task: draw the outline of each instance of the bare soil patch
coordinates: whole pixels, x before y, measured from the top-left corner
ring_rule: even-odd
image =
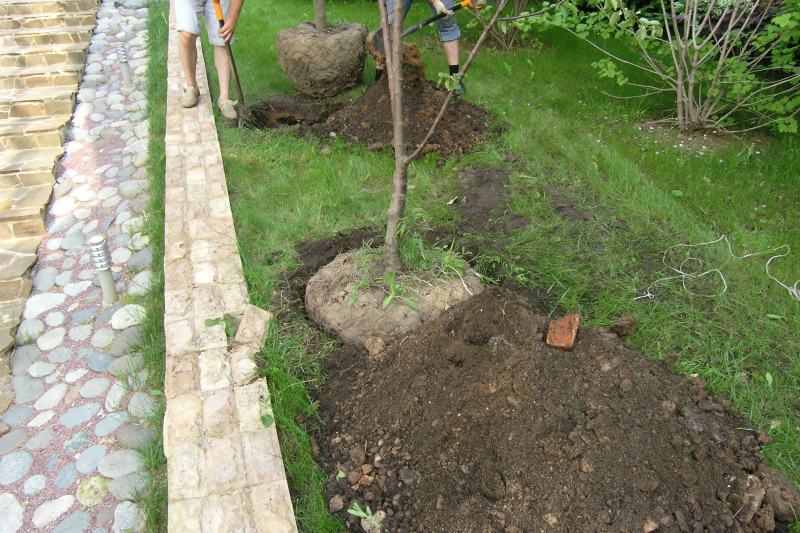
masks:
[[[727,400],[708,396],[701,381],[675,375],[668,364],[654,361],[626,348],[615,333],[583,327],[572,353],[550,349],[542,340],[546,322],[536,311],[549,307],[535,290],[524,292],[509,279],[504,288],[492,287],[399,338],[388,339],[383,353],[370,355],[363,348],[345,344],[326,358],[327,380],[318,397],[323,423],[316,430],[313,449],[328,477],[325,489],[331,510],[342,518],[349,531],[364,531],[361,521],[346,512],[355,502],[383,515],[383,532],[514,533],[549,531],[681,531],[784,531],[800,510],[800,496],[783,474],[766,466],[758,450],[769,438],[731,410]],[[471,238],[498,241],[515,228],[509,213],[508,175],[502,170],[483,168],[460,172],[458,198],[451,206],[462,216],[453,233],[462,242]],[[303,245],[299,250],[303,266],[289,279],[299,295],[311,275],[341,252],[359,247],[366,242],[381,243],[382,230],[366,229]],[[579,222],[588,217],[563,213]],[[563,207],[576,207],[566,199]]]
[[[347,345],[327,358],[327,383],[319,398],[326,429],[319,443],[329,481],[325,487],[332,507],[353,531],[362,531],[359,521],[345,512],[355,502],[386,514],[383,531],[401,532],[676,531],[779,531],[800,507],[800,498],[783,475],[765,466],[758,450],[768,436],[751,430],[746,420],[729,410],[727,401],[707,396],[702,384],[673,374],[667,366],[625,348],[616,335],[583,329],[573,352],[554,351],[541,341],[545,323],[519,295],[492,287],[422,326],[415,334],[391,344],[380,358],[368,358],[364,351]]]
[[[253,118],[247,122],[254,127],[274,128],[283,125],[305,125],[313,133],[323,138],[338,137],[364,144],[371,149],[378,149],[392,145],[393,131],[387,78],[383,77],[380,81],[368,87],[362,96],[350,103],[335,102],[326,104],[294,96],[272,96],[250,107],[249,115]],[[415,47],[409,45],[407,50],[404,79],[404,119],[407,150],[414,150],[426,135],[448,93],[424,78],[424,69]],[[488,134],[491,117],[485,109],[462,99],[453,98],[424,151],[447,156],[462,154],[473,150]]]

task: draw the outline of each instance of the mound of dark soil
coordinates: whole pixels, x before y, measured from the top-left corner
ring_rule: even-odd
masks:
[[[482,532],[597,531],[633,532],[666,531],[771,531],[800,511],[800,498],[783,475],[765,466],[758,452],[767,435],[749,430],[746,420],[730,411],[725,401],[710,398],[699,384],[674,374],[664,365],[625,348],[616,336],[583,328],[573,353],[550,349],[541,341],[546,322],[515,294],[495,287],[448,311],[404,339],[399,339],[377,358],[347,346],[327,357],[328,375],[320,400],[327,433],[319,441],[329,477],[326,489],[332,510],[348,522],[351,531],[361,531],[360,521],[345,512],[355,502],[385,513],[383,532]]]
[[[392,145],[393,131],[387,77],[381,80],[370,86],[360,98],[349,103],[335,102],[325,103],[295,96],[274,95],[250,107],[247,122],[249,126],[272,128],[284,125],[308,125],[312,132],[324,138],[335,136],[366,144],[372,150]],[[447,95],[446,91],[438,89],[434,84],[424,78],[424,69],[415,45],[407,45],[404,60],[404,117],[406,145],[408,150],[414,150],[426,135]],[[424,152],[433,152],[446,156],[465,153],[473,149],[486,135],[490,116],[482,107],[454,97],[425,148]]]
[[[385,77],[367,89],[363,96],[330,115],[324,123],[315,126],[314,130],[323,135],[333,134],[351,140],[361,142],[374,149],[392,145],[393,131],[388,84]],[[438,125],[424,151],[437,153],[446,156],[470,152],[486,135],[490,115],[482,108],[463,99],[452,99],[444,116]],[[446,91],[438,89],[432,82],[419,78],[404,79],[404,117],[406,146],[409,151],[415,149],[426,135],[447,95]]]

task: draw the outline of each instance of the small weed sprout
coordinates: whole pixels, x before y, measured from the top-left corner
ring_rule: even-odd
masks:
[[[415,311],[420,311],[420,306],[411,299],[404,295],[405,293],[405,288],[400,283],[395,280],[395,276],[393,272],[389,271],[384,278],[386,285],[389,294],[384,299],[382,303],[382,309],[387,309],[392,302],[396,300],[402,302]]]
[[[352,515],[362,519],[370,526],[376,528],[380,528],[381,524],[381,520],[373,514],[368,504],[362,509],[357,502],[353,502],[352,506],[348,510],[347,512]]]

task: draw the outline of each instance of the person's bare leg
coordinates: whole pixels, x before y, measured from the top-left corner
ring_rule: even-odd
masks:
[[[217,71],[219,83],[219,100],[230,100],[230,94],[231,67],[226,47],[214,46],[214,54],[215,66]]]
[[[459,65],[459,40],[455,40],[442,43],[444,50],[445,55],[448,65]]]
[[[179,54],[185,80],[187,87],[197,87],[196,73],[197,59],[196,40],[197,36],[187,32],[180,32],[180,41]]]

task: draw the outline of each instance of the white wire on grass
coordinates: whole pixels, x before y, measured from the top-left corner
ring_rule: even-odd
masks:
[[[788,291],[791,297],[800,301],[800,279],[791,286],[784,283],[771,274],[770,268],[773,261],[780,258],[787,257],[792,251],[788,244],[766,251],[750,253],[739,256],[733,252],[731,243],[726,235],[722,235],[718,238],[711,241],[695,244],[676,244],[666,249],[662,256],[662,263],[675,274],[657,279],[648,286],[645,293],[633,299],[637,300],[646,298],[651,299],[658,297],[651,291],[655,286],[666,281],[680,279],[683,289],[693,295],[700,297],[715,297],[725,294],[728,289],[727,280],[719,268],[710,269],[700,272],[704,264],[702,260],[690,255],[686,258],[676,267],[668,263],[667,257],[671,251],[680,248],[698,248],[724,242],[727,246],[730,256],[737,260],[745,259],[750,257],[774,254],[766,261],[765,268],[767,277],[775,282]],[[702,294],[693,291],[687,287],[687,280],[693,280],[715,275],[718,276],[722,284],[721,290],[714,294]],[[693,264],[697,266],[697,270],[687,272],[684,268]]]

